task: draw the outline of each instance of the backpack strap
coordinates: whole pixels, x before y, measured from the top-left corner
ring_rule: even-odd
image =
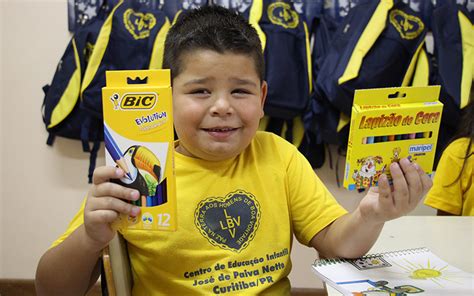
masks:
[[[88,183],[91,184],[92,182],[93,173],[95,169],[96,165],[96,161],[98,152],[100,148],[100,142],[101,141],[97,140],[95,141],[94,141],[92,149],[90,153],[89,167],[88,174]]]
[[[50,121],[47,127],[49,129],[53,128],[60,123],[71,113],[75,106],[77,102],[79,96],[79,92],[81,83],[81,64],[78,50],[76,44],[75,38],[73,37],[70,44],[72,51],[72,55],[74,62],[74,67],[71,77],[66,76],[65,78],[69,78],[67,85],[57,103],[54,107],[50,116]],[[58,67],[61,68],[61,65]]]
[[[103,125],[101,120],[93,117],[89,115],[84,118],[81,128],[81,140],[84,152],[90,152],[89,162],[88,177],[88,182],[92,184],[92,178],[96,165],[96,161],[99,149],[100,149],[100,143],[103,139]],[[92,148],[89,146],[92,140]]]
[[[112,30],[112,22],[114,13],[123,3],[122,1],[114,7],[109,15],[106,19],[101,28],[99,35],[98,35],[96,44],[92,53],[89,59],[89,63],[84,74],[84,77],[81,86],[80,92],[81,100],[84,91],[89,85],[92,81],[99,67],[101,61],[107,48],[108,43],[111,30]]]
[[[45,114],[45,110],[46,98],[48,92],[50,88],[50,86],[51,85],[47,84],[42,87],[42,91],[43,90],[45,96],[42,103],[41,110],[43,121],[45,124],[47,121]],[[55,136],[52,132],[48,131],[48,135],[46,143],[47,145],[52,146],[54,142],[55,138]]]
[[[461,33],[462,46],[463,52],[463,67],[461,83],[461,88],[460,107],[462,108],[466,107],[469,101],[470,91],[473,83],[472,82],[474,79],[474,27],[473,20],[469,18],[469,14],[461,9],[458,13],[459,24]]]
[[[149,69],[161,69],[164,56],[164,46],[166,37],[168,32],[170,28],[170,23],[168,19],[166,19],[163,25],[159,31],[155,39],[150,59]]]
[[[411,85],[414,86],[428,86],[431,72],[430,64],[428,56],[424,46],[423,46],[420,51],[417,58],[415,71]]]
[[[249,11],[248,17],[248,21],[255,29],[256,30],[261,42],[262,47],[262,51],[264,51],[266,47],[266,36],[259,24],[260,21],[262,17],[263,9],[263,0],[254,0]]]
[[[389,10],[393,7],[393,0],[381,0],[377,6],[360,37],[357,42],[343,74],[338,80],[339,85],[358,76],[364,58],[382,32],[384,30]]]

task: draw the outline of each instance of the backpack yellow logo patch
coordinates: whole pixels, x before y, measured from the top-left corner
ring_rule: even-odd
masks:
[[[127,9],[123,15],[123,21],[127,30],[136,40],[148,38],[150,34],[150,30],[156,25],[156,19],[153,14],[149,13],[143,14],[145,13],[136,12],[132,9]]]
[[[297,27],[299,22],[299,17],[296,11],[294,11],[288,3],[281,2],[277,2],[269,5],[267,11],[268,17],[271,22],[276,25],[279,25],[287,29],[293,29]]]
[[[417,37],[421,34],[424,29],[424,24],[421,19],[415,16],[407,14],[400,10],[396,9],[391,11],[389,19],[391,24],[393,25],[403,39],[413,39]]]

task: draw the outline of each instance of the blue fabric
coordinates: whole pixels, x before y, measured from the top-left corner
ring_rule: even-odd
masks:
[[[163,5],[161,9],[169,19],[171,23],[172,22],[179,11],[185,11],[196,8],[202,7],[207,5],[207,0],[164,0],[164,1]]]
[[[338,81],[345,71],[353,51],[362,33],[366,28],[369,21],[380,1],[368,1],[360,3],[351,9],[347,16],[338,24],[334,18],[323,18],[317,32],[314,46],[313,59],[316,78],[314,98],[311,103],[313,105],[309,115],[307,115],[305,124],[315,133],[320,135],[325,142],[347,146],[348,125],[338,133],[337,128],[341,111],[350,117],[354,93],[356,89],[388,87],[400,86],[416,50],[424,39],[426,28],[414,39],[403,39],[387,16],[385,28],[363,60],[357,77],[339,85]],[[421,18],[418,14],[413,11],[403,1],[396,1],[391,11],[397,9],[407,14]]]
[[[333,0],[331,1],[325,1],[325,4],[323,8],[323,13],[324,15],[328,15],[333,18],[336,22],[340,22],[349,14],[350,10],[351,10],[359,4],[365,1],[371,1],[369,0]],[[377,1],[371,0],[375,3]]]
[[[444,105],[443,115],[442,119],[446,124],[453,125],[458,121],[460,115],[461,93],[461,84],[463,65],[463,52],[461,31],[458,16],[460,9],[473,23],[473,19],[465,8],[449,1],[434,10],[432,26],[434,43],[434,54],[437,66],[435,70],[436,75],[433,82],[442,86],[440,98]]]
[[[439,2],[445,0],[402,0],[407,4],[408,4],[411,9],[419,14],[423,21],[426,25],[428,29],[429,31],[431,27],[431,19],[434,7],[434,2]]]
[[[77,101],[76,105],[71,113],[64,121],[52,128],[47,128],[51,122],[51,116],[54,109],[58,103],[70,81],[74,72],[80,67],[81,73],[81,78],[83,77],[91,52],[92,47],[95,43],[101,27],[107,15],[108,11],[102,11],[99,15],[88,22],[84,25],[77,28],[71,40],[68,44],[64,53],[59,62],[51,83],[45,92],[43,104],[43,120],[51,139],[48,141],[51,145],[55,136],[58,136],[75,139],[80,139],[81,122],[84,118],[84,114],[79,107],[79,97],[66,98],[72,100]],[[74,39],[79,57],[79,65],[76,64],[72,42]]]
[[[291,119],[297,116],[302,115],[308,106],[309,100],[309,89],[308,66],[306,47],[306,38],[303,21],[295,11],[291,1],[263,0],[263,13],[259,24],[266,37],[266,46],[264,51],[265,65],[265,79],[268,84],[268,92],[266,102],[264,108],[266,115],[282,119]]]
[[[81,108],[85,109],[90,114],[98,118],[102,119],[102,99],[101,90],[105,85],[105,70],[133,70],[148,69],[153,48],[156,36],[166,21],[166,17],[162,11],[142,6],[134,2],[126,1],[114,11],[112,22],[112,28],[105,53],[97,70],[91,82],[83,92]],[[135,39],[132,35],[126,28],[123,15],[128,9],[132,9],[137,13],[141,13],[145,14],[150,13],[155,17],[156,23],[150,31],[148,38],[139,39]]]
[[[457,129],[461,115],[461,83],[463,67],[463,57],[462,38],[458,16],[458,12],[462,11],[470,20],[472,24],[474,19],[471,11],[470,13],[465,5],[458,5],[452,1],[441,1],[433,11],[432,20],[432,30],[434,42],[433,69],[433,74],[430,80],[430,84],[436,84],[441,85],[440,100],[444,104],[441,125],[436,149],[435,168],[442,153],[451,140],[451,138]]]

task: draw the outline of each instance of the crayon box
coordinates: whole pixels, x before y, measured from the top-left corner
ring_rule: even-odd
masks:
[[[175,231],[177,226],[176,217],[176,190],[174,170],[174,140],[172,106],[172,95],[169,70],[136,70],[132,71],[106,71],[106,86],[102,90],[102,97],[104,121],[104,139],[106,155],[106,165],[120,167],[126,172],[126,176],[115,182],[139,191],[140,195],[139,199],[131,203],[141,207],[141,214],[135,218],[121,215],[114,225],[117,229],[160,230]]]
[[[356,90],[352,110],[344,176],[344,187],[350,190],[368,188],[377,184],[379,176],[383,173],[387,174],[388,180],[392,182],[389,168],[391,163],[406,157],[415,162],[428,174],[432,173],[434,159],[443,105],[438,100],[440,86],[428,86],[426,87],[405,87]]]

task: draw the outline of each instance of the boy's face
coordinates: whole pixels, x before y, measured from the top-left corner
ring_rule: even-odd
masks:
[[[185,155],[206,160],[215,161],[225,160],[238,155],[249,145],[257,130],[260,119],[264,116],[263,107],[267,91],[266,82],[261,83],[256,70],[253,58],[242,54],[227,53],[221,54],[215,51],[200,49],[184,55],[181,59],[182,70],[180,74],[173,79],[173,108],[175,128],[180,142],[176,150]]]

